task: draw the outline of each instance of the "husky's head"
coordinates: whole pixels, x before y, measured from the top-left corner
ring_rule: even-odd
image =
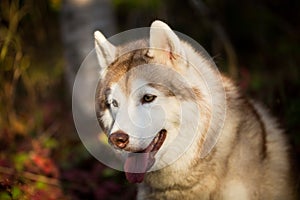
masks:
[[[164,23],[160,21],[154,21],[150,28],[150,37],[146,40],[140,40],[121,46],[115,46],[108,42],[100,32],[95,32],[95,43],[98,60],[101,67],[101,76],[97,91],[96,101],[97,105],[97,115],[101,127],[108,137],[109,143],[118,151],[130,152],[124,163],[124,169],[128,180],[132,182],[141,182],[145,174],[150,168],[163,166],[176,160],[180,155],[184,154],[186,148],[190,148],[191,154],[200,154],[200,147],[203,143],[210,118],[210,106],[207,100],[208,91],[203,81],[196,80],[197,73],[187,60],[187,54],[196,54],[182,42],[174,32]],[[205,59],[199,56],[200,62],[205,63]],[[183,164],[190,164],[189,161]]]

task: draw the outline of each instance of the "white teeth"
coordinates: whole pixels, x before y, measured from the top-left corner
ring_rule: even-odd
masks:
[[[154,140],[154,143],[157,143],[159,138],[158,136],[160,135],[157,135]]]
[[[148,153],[152,152],[158,143],[161,138],[161,133],[159,132],[154,138],[147,148],[146,148],[144,152],[147,153]]]

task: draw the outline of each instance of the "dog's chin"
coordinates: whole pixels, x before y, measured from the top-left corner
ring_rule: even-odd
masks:
[[[126,176],[127,180],[132,183],[138,183],[142,182],[147,171],[152,167],[155,162],[155,156],[162,146],[165,140],[167,133],[166,129],[161,129],[151,142],[144,150],[136,152],[130,153],[126,159],[124,165],[124,169]]]

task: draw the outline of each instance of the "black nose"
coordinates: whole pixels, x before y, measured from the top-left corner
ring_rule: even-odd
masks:
[[[128,134],[124,133],[126,132],[121,131],[117,131],[113,133],[109,136],[109,142],[113,144],[115,146],[121,149],[124,149],[128,143],[129,142],[129,138]]]

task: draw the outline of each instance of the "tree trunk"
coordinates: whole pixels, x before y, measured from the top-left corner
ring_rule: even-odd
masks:
[[[101,30],[106,36],[110,36],[116,32],[116,26],[113,8],[112,9],[111,1],[107,0],[65,0],[63,4],[61,16],[61,26],[62,38],[65,48],[66,63],[65,70],[66,77],[70,91],[72,91],[72,89],[77,70],[78,70],[83,60],[94,47],[94,43],[93,34],[95,30]]]
[[[75,125],[80,137],[80,132],[92,132],[97,129],[94,122],[96,117],[95,110],[95,86],[98,80],[99,68],[96,59],[92,58],[90,62],[84,67],[79,68],[86,57],[94,48],[94,36],[93,34],[95,30],[101,30],[106,36],[110,36],[116,32],[116,25],[111,1],[107,0],[64,0],[61,15],[61,32],[65,50],[66,65],[65,68],[65,75],[69,93],[70,95],[69,101],[72,106],[73,117],[76,115],[81,117],[79,121],[74,118]],[[76,83],[74,83],[77,71],[80,70],[81,77],[79,81],[76,78]],[[89,128],[89,130],[79,130],[83,128]],[[93,139],[92,135],[88,140]],[[73,134],[69,136],[74,137]]]

